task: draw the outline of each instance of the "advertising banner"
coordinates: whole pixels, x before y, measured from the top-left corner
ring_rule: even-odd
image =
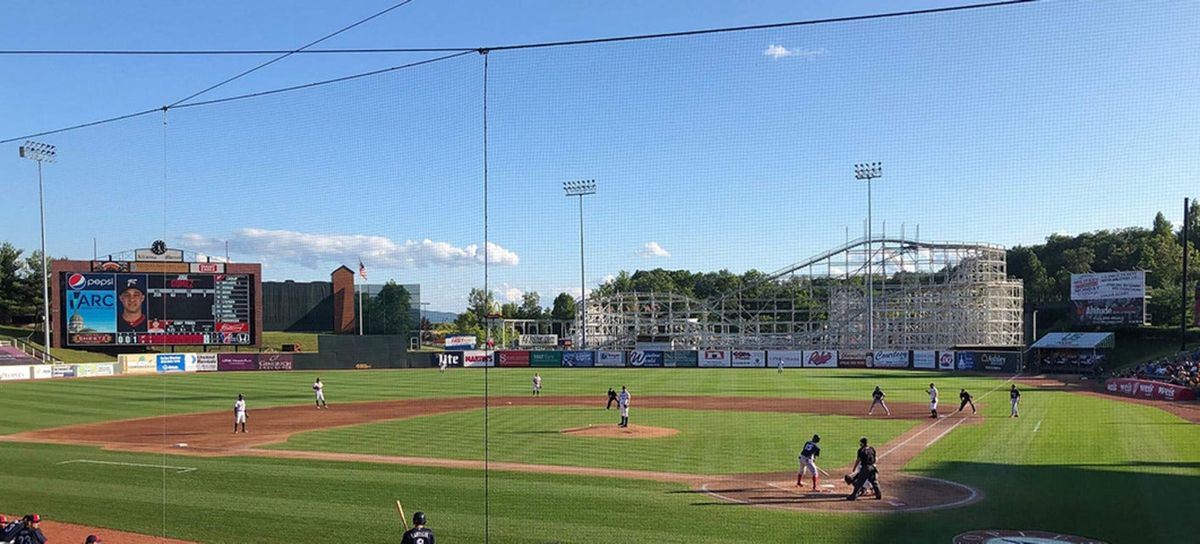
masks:
[[[173,373],[185,371],[185,354],[171,353],[173,354],[158,354],[156,360],[156,371],[159,373]]]
[[[625,353],[622,351],[597,351],[595,365],[598,367],[626,367]]]
[[[1140,271],[1071,274],[1071,301],[1090,300],[1144,298],[1146,294],[1145,285],[1145,271]]]
[[[803,351],[795,350],[770,350],[767,352],[768,366],[777,367],[782,363],[783,368],[798,368],[803,366]]]
[[[1014,352],[978,352],[977,357],[976,366],[979,370],[1015,373],[1019,371],[1021,367],[1022,354]]]
[[[257,354],[249,353],[220,353],[218,356],[218,370],[223,372],[226,371],[251,371],[256,370]]]
[[[635,367],[663,367],[663,351],[636,350],[629,353],[628,361],[630,366]]]
[[[835,368],[839,366],[840,362],[840,352],[835,350],[807,350],[803,352],[803,367],[808,368]]]
[[[496,351],[496,357],[497,361],[496,366],[503,367],[530,367],[530,351]]]
[[[1074,323],[1084,325],[1122,326],[1129,325],[1141,325],[1145,323],[1145,298],[1117,298],[1115,299],[1093,300],[1071,300],[1071,316]]]
[[[704,350],[699,352],[699,366],[707,368],[712,367],[729,367],[731,364],[728,351],[724,350]]]
[[[691,368],[698,367],[698,353],[695,351],[668,351],[663,353],[663,365],[666,367],[684,367]]]
[[[471,350],[463,352],[463,367],[489,367],[494,366],[493,359],[491,353],[484,351]]]
[[[869,354],[868,350],[854,349],[848,350],[841,350],[837,352],[837,366],[847,368],[863,368],[867,367]]]
[[[190,273],[222,274],[225,273],[225,263],[190,263]]]
[[[257,362],[257,369],[264,371],[290,371],[294,369],[294,358],[293,353],[272,352],[270,353],[260,353]]]
[[[464,360],[464,352],[460,351],[447,351],[443,352],[430,353],[430,360],[431,366],[440,368],[443,364],[447,367],[463,366]]]
[[[738,368],[762,368],[766,366],[766,358],[765,351],[759,350],[732,350],[730,353],[731,366]]]
[[[26,380],[31,379],[32,374],[31,365],[4,365],[0,367],[0,380]]]
[[[521,347],[557,347],[558,343],[558,336],[553,334],[520,334],[518,337],[518,345]]]
[[[535,367],[559,367],[563,366],[562,359],[562,352],[558,351],[532,351],[530,354],[530,366]]]
[[[52,365],[52,378],[71,378],[76,377],[76,368],[71,365]]]
[[[216,353],[201,353],[196,355],[196,371],[201,372],[213,372],[218,370],[218,358]]]
[[[118,361],[124,374],[140,374],[153,373],[157,372],[157,362],[155,354],[123,354],[118,356]]]
[[[111,363],[87,363],[74,365],[75,373],[76,377],[107,376],[111,376],[115,374],[117,364]]]
[[[937,369],[937,355],[936,351],[912,351],[913,368],[922,369]]]
[[[909,368],[910,359],[908,350],[890,350],[888,351],[874,351],[871,360],[871,366],[875,368]]]
[[[1163,400],[1196,400],[1195,390],[1189,388],[1155,381],[1124,378],[1119,379],[1110,379],[1105,382],[1105,387],[1108,392],[1126,396]]]
[[[595,366],[595,352],[589,351],[564,351],[562,354],[562,367],[591,367]]]
[[[955,366],[955,351],[939,351],[938,354],[937,365],[937,369],[942,370],[954,370]]]
[[[455,350],[474,350],[476,347],[477,339],[475,335],[471,334],[472,335],[455,335],[445,336],[444,345],[446,351]]]
[[[30,367],[33,379],[37,380],[44,379],[49,379],[53,378],[53,372],[52,365],[42,364],[32,365]]]
[[[955,368],[958,370],[963,370],[967,371],[976,370],[976,352],[957,351],[955,355]]]

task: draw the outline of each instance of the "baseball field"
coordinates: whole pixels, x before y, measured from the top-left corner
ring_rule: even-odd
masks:
[[[542,369],[542,396],[530,397],[531,369],[327,371],[160,375],[5,383],[0,390],[0,512],[37,512],[48,520],[194,542],[396,542],[401,531],[393,500],[401,499],[408,514],[424,510],[440,542],[528,542],[951,542],[955,535],[977,529],[1037,530],[1082,535],[1106,542],[1193,542],[1200,526],[1195,517],[1195,490],[1200,482],[1200,427],[1177,414],[1049,381],[1006,376],[957,376],[924,371],[725,369]],[[878,449],[884,500],[845,501],[845,475],[863,435]],[[813,434],[821,434],[819,466],[828,472],[816,490],[795,488],[796,454]],[[632,393],[630,429],[616,429],[617,409],[606,410],[606,390],[626,385]],[[239,392],[249,403],[248,433],[233,433],[231,408]],[[892,415],[866,415],[875,385],[885,390]],[[325,383],[330,409],[315,409],[310,386],[318,375]],[[926,389],[931,381],[941,390],[941,419],[930,419]],[[955,413],[960,388],[974,393],[979,414]],[[1022,389],[1021,418],[1009,417],[1008,388],[1012,382]]]

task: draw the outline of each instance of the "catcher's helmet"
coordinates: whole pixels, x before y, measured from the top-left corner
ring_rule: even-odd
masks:
[[[820,436],[816,434],[814,434],[812,438],[812,442],[819,442],[820,440]]]
[[[850,474],[846,474],[845,476],[844,474],[844,480],[846,484],[850,485],[853,483],[853,479],[851,475]]]
[[[413,514],[413,525],[424,525],[426,522],[426,515],[422,512],[419,511]]]

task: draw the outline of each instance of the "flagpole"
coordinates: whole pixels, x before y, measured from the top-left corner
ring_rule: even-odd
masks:
[[[358,322],[359,326],[359,335],[362,336],[363,334],[363,294],[363,289],[364,285],[360,285],[358,290],[359,306],[359,318]]]

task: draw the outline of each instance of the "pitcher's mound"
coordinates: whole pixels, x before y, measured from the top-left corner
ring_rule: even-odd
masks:
[[[658,438],[671,436],[678,433],[678,429],[635,425],[631,424],[627,427],[623,428],[613,424],[599,424],[561,430],[560,433],[576,436],[611,438]]]

